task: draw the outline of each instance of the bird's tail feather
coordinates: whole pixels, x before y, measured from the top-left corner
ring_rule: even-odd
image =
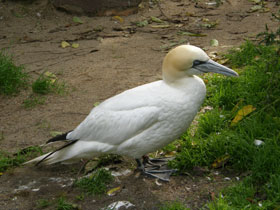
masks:
[[[60,154],[61,151],[65,148],[73,144],[79,140],[74,140],[60,147],[54,151],[43,155],[33,159],[24,163],[25,164],[35,163],[36,165],[36,166],[42,163],[48,165],[63,161],[65,160]]]
[[[33,163],[37,163],[41,161],[47,157],[45,156],[47,156],[52,152],[48,153],[33,159],[28,161],[22,164],[24,165]]]

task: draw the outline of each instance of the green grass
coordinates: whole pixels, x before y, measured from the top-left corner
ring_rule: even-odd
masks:
[[[107,189],[107,185],[113,180],[113,177],[110,172],[102,168],[101,169],[97,169],[95,173],[89,177],[85,177],[75,182],[74,186],[75,186],[81,189],[88,194],[92,195],[93,194],[101,194],[105,193]]]
[[[0,51],[0,94],[8,95],[12,95],[15,94],[19,92],[21,88],[23,88],[27,87],[28,81],[28,77],[27,73],[24,72],[24,67],[15,65],[12,59],[13,58],[3,51]]]
[[[37,200],[36,203],[36,209],[49,209],[48,207],[52,206],[54,207],[50,209],[63,210],[75,210],[79,209],[77,205],[69,202],[65,197],[66,196],[62,195],[61,196],[54,200],[42,199]]]
[[[57,210],[70,210],[79,209],[76,207],[77,206],[73,204],[66,201],[67,200],[63,197],[60,197],[57,202],[56,209]]]
[[[46,98],[47,97],[43,96],[51,93],[54,93],[62,95],[64,95],[66,91],[66,86],[64,82],[59,82],[54,74],[50,72],[44,72],[46,73],[40,75],[31,85],[33,93],[28,98],[23,101],[23,105],[25,109],[30,109],[38,105],[43,104],[46,102]]]
[[[209,204],[209,209],[274,209],[280,207],[280,198],[279,194],[280,184],[280,163],[279,159],[280,155],[280,69],[280,50],[279,45],[272,45],[266,46],[260,45],[256,45],[250,42],[246,42],[239,49],[230,51],[230,53],[225,57],[229,58],[230,65],[240,73],[240,77],[236,78],[230,78],[215,74],[211,74],[204,76],[208,80],[207,89],[207,97],[203,106],[210,106],[214,108],[206,113],[200,115],[198,124],[194,137],[189,130],[180,140],[181,143],[175,160],[170,163],[172,167],[178,168],[182,172],[190,170],[195,166],[210,166],[217,159],[228,154],[230,158],[226,166],[240,172],[249,171],[251,175],[247,178],[251,181],[246,181],[225,191],[223,197],[219,197],[216,201]],[[251,105],[257,109],[245,117],[234,126],[230,125],[238,110],[247,105]],[[260,140],[265,143],[259,147],[254,144],[254,140]],[[250,198],[256,202],[249,202]]]
[[[49,76],[45,75],[46,74],[41,74],[32,84],[32,90],[33,92],[38,94],[45,95],[50,93],[54,93],[63,94],[65,91],[65,84],[63,83],[58,83],[57,80],[52,77],[53,74]]]
[[[162,206],[158,209],[160,210],[190,210],[190,209],[185,207],[184,205],[179,202],[168,202],[166,203]]]
[[[85,198],[85,194],[83,193],[81,194],[76,196],[75,199],[79,201],[83,201]]]
[[[36,203],[36,208],[39,209],[43,209],[48,207],[53,204],[49,201],[45,199],[39,199]]]
[[[210,210],[215,210],[219,209],[224,210],[232,210],[247,209],[251,210],[260,209],[264,210],[271,209],[280,209],[280,177],[279,175],[273,175],[266,184],[262,187],[256,187],[251,177],[247,178],[241,182],[233,186],[227,188],[223,190],[218,197],[212,202],[206,205]]]
[[[46,98],[44,97],[32,94],[33,95],[31,95],[26,99],[23,101],[23,104],[24,108],[29,109],[30,109],[40,104],[44,104],[46,100]]]
[[[280,44],[280,27],[278,27],[278,28],[275,32],[270,30],[266,23],[265,27],[265,31],[261,33],[258,34],[257,37],[262,37],[262,41],[261,39],[260,43],[264,43],[265,45]],[[278,10],[278,14],[276,14],[272,13],[272,18],[279,22],[280,24],[280,10]]]
[[[54,86],[52,81],[50,77],[44,76],[43,74],[39,76],[32,84],[32,91],[35,93],[42,94],[44,94],[42,95],[47,94],[54,90],[53,89]]]
[[[45,73],[40,75],[31,85],[33,93],[26,99],[23,101],[23,105],[25,109],[30,109],[38,105],[43,104],[46,102],[46,98],[47,97],[43,96],[51,93],[55,93],[60,95],[64,95],[66,91],[66,86],[64,82],[59,82],[54,74],[49,72],[45,72]]]
[[[59,82],[54,74],[50,72],[46,72],[42,74],[34,81],[30,84],[29,80],[30,76],[24,71],[24,67],[15,65],[13,60],[11,56],[6,53],[2,50],[0,50],[0,94],[5,95],[15,95],[23,89],[27,88],[31,85],[32,90],[33,94],[31,94],[28,98],[23,101],[23,107],[29,109],[34,107],[40,104],[45,104],[46,98],[41,96],[51,93],[55,93],[63,96],[66,92],[66,86],[64,82]]]
[[[24,162],[31,158],[42,154],[42,152],[41,148],[34,146],[30,147],[29,147],[17,152],[16,154],[10,155],[3,151],[0,151],[0,171],[1,173],[6,171],[11,168],[19,166]]]

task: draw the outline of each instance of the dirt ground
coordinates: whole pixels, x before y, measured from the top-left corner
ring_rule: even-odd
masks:
[[[257,34],[265,30],[265,24],[274,31],[278,26],[276,21],[272,18],[271,13],[277,13],[279,9],[275,1],[266,1],[263,8],[253,12],[252,7],[256,5],[253,1],[245,0],[228,0],[217,7],[211,3],[220,1],[165,0],[160,3],[161,11],[157,4],[148,3],[144,4],[137,14],[113,18],[109,17],[92,17],[80,16],[83,24],[73,22],[73,15],[58,11],[45,0],[39,0],[30,5],[22,4],[17,2],[5,1],[0,2],[0,48],[6,48],[12,53],[17,64],[23,64],[26,70],[34,78],[46,71],[52,72],[67,85],[67,91],[65,95],[49,94],[45,103],[28,110],[23,107],[23,101],[29,97],[31,90],[25,90],[15,97],[0,96],[0,132],[4,136],[0,140],[0,149],[12,153],[29,146],[42,144],[51,137],[51,131],[59,131],[64,132],[75,128],[91,110],[94,104],[130,88],[157,80],[161,78],[161,63],[166,52],[171,46],[185,43],[189,43],[203,48],[209,53],[217,52],[219,54],[239,45],[246,39],[254,40]],[[175,200],[183,202],[192,209],[198,209],[213,197],[213,193],[217,194],[219,190],[235,181],[237,175],[229,171],[221,171],[217,170],[204,173],[189,172],[193,175],[184,175],[172,177],[170,183],[158,183],[153,179],[132,172],[125,176],[118,177],[110,187],[122,186],[122,190],[114,196],[86,196],[84,200],[80,201],[74,198],[82,193],[77,189],[71,187],[76,170],[80,165],[65,166],[57,165],[49,167],[20,167],[5,173],[0,178],[0,209],[37,209],[36,203],[40,199],[54,200],[63,195],[71,202],[77,204],[79,209],[98,209],[103,208],[116,201],[127,200],[136,206],[128,209],[157,209],[161,202]],[[61,48],[61,41],[80,44],[78,48]],[[134,22],[148,20],[150,24],[143,27],[136,26]],[[151,15],[166,21],[164,23],[151,22]],[[219,40],[219,46],[209,46],[212,39]],[[190,32],[201,36],[189,36],[181,32]],[[130,160],[125,160],[122,164],[126,165]],[[52,205],[46,209],[55,209]],[[117,164],[116,168],[124,168]]]

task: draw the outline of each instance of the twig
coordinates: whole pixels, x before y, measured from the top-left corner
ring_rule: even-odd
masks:
[[[66,115],[70,114],[79,115],[84,115],[85,116],[89,114],[87,113],[73,112],[63,112],[60,114],[66,114]]]
[[[40,62],[43,62],[53,60],[57,60],[59,59],[61,63],[61,59],[67,58],[73,56],[82,56],[90,53],[93,51],[87,52],[89,51],[85,52],[81,51],[83,52],[71,52],[71,54],[66,54],[65,56],[57,58],[59,57],[55,56],[57,57],[51,57],[44,59],[39,60],[25,63],[23,63],[23,65],[32,64]]]
[[[56,54],[69,54],[73,53],[73,51],[69,51],[61,52],[63,51],[59,52],[54,52],[50,50],[38,50],[36,51],[26,51],[25,54],[28,53],[36,53],[34,54],[41,53]],[[74,50],[76,51],[81,51],[89,49],[92,49],[92,47],[84,47],[86,48],[76,49]]]

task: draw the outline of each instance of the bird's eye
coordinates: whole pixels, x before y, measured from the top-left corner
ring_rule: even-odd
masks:
[[[194,60],[193,65],[193,67],[199,65],[203,63],[205,63],[205,62],[197,60]]]

